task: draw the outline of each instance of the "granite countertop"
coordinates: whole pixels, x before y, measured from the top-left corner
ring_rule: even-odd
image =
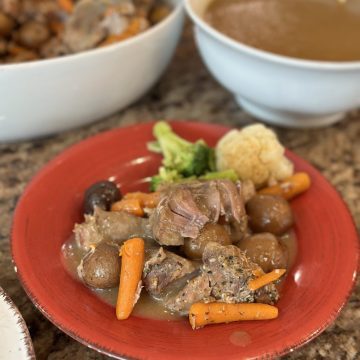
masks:
[[[122,112],[86,127],[44,139],[0,146],[0,284],[12,298],[22,312],[30,331],[38,359],[64,360],[85,359],[107,359],[107,357],[87,348],[64,334],[43,317],[26,296],[12,267],[9,241],[11,221],[16,204],[25,186],[34,174],[47,162],[65,148],[100,131],[154,119],[195,119],[200,121],[217,122],[237,127],[254,121],[238,107],[231,95],[219,86],[208,73],[198,57],[189,27],[185,31],[181,44],[171,65],[159,83],[142,99]],[[339,124],[325,129],[300,131],[296,130],[275,129],[284,144],[317,167],[342,195],[347,203],[359,229],[360,223],[360,114],[355,112]],[[360,359],[360,280],[357,285],[349,301],[334,324],[314,340],[300,349],[285,357],[287,359]]]

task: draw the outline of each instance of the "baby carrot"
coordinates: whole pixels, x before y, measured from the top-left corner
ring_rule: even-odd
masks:
[[[158,192],[147,193],[139,192],[131,192],[133,193],[128,193],[124,195],[124,199],[136,199],[140,201],[140,205],[143,207],[150,208],[155,208],[157,205],[160,199],[160,193]]]
[[[116,313],[117,319],[122,320],[127,319],[130,315],[139,297],[141,289],[141,280],[144,263],[144,240],[140,238],[134,238],[126,241],[121,248],[120,255],[122,258],[119,289],[116,307]]]
[[[114,203],[111,207],[111,211],[124,211],[134,215],[140,217],[144,215],[144,212],[139,200],[137,199],[123,199],[119,201]]]
[[[278,316],[278,309],[275,307],[270,305],[257,303],[245,303],[233,304],[217,302],[211,303],[196,303],[191,306],[189,313],[189,321],[193,329],[197,329],[209,324],[222,323],[227,323],[236,321],[251,320],[262,320],[273,319]]]
[[[72,13],[73,11],[74,5],[72,0],[58,0],[58,3],[61,8],[66,12],[68,13]]]
[[[259,194],[278,195],[282,196],[286,199],[289,200],[300,194],[304,192],[309,188],[311,184],[311,180],[308,174],[303,172],[299,172],[288,178],[273,186],[267,187],[262,189],[258,191]]]
[[[248,285],[249,289],[254,291],[262,287],[279,279],[286,271],[285,269],[275,269],[275,270],[260,276],[254,279],[249,281]]]

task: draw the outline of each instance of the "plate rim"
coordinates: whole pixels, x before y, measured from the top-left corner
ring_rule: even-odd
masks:
[[[25,356],[27,360],[34,360],[36,359],[33,345],[29,330],[25,321],[20,311],[14,302],[4,289],[0,285],[0,300],[7,304],[13,313],[17,320],[16,325],[19,329],[23,337],[22,339],[25,346],[26,352]]]
[[[56,155],[42,166],[34,175],[27,184],[20,197],[13,215],[10,240],[12,262],[18,278],[28,297],[39,311],[52,323],[63,332],[82,344],[101,353],[120,360],[137,359],[132,356],[124,353],[114,352],[110,349],[97,343],[79,336],[73,331],[60,323],[47,311],[34,294],[22,275],[14,256],[14,230],[17,217],[18,208],[23,199],[36,182],[40,181],[42,177],[53,169],[62,158],[71,155],[71,153],[87,146],[94,146],[94,142],[98,142],[110,135],[120,134],[124,130],[132,130],[155,123],[156,120],[141,123],[113,128],[88,137],[77,142],[67,147]],[[265,356],[275,357],[282,356],[300,348],[308,343],[318,336],[330,326],[336,319],[348,301],[355,287],[359,273],[359,259],[360,251],[359,236],[357,232],[357,228],[348,206],[337,189],[328,181],[322,173],[309,162],[290,150],[286,148],[286,153],[298,158],[312,168],[319,176],[325,180],[336,194],[341,203],[344,212],[352,224],[353,232],[358,241],[356,245],[356,261],[357,265],[354,270],[352,279],[346,295],[342,300],[340,305],[337,305],[328,318],[321,326],[317,326],[317,330],[299,340],[292,346],[283,348],[281,351],[269,351]],[[197,121],[179,120],[172,119],[166,121],[171,123],[185,125],[192,125],[229,130],[237,128],[216,123],[209,123]]]

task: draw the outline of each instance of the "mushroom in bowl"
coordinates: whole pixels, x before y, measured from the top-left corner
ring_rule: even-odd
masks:
[[[181,0],[170,0],[166,3],[171,7],[171,11],[163,20],[137,35],[116,43],[92,49],[94,46],[89,45],[91,40],[97,44],[103,41],[113,42],[114,38],[101,32],[96,40],[87,36],[89,43],[85,44],[81,41],[86,36],[67,29],[67,43],[73,47],[72,53],[76,52],[75,48],[81,52],[67,56],[23,63],[4,64],[0,65],[0,141],[12,141],[43,136],[86,124],[101,118],[125,107],[136,100],[152,87],[162,74],[172,57],[181,33],[183,22],[183,8]],[[111,20],[108,16],[108,27]]]

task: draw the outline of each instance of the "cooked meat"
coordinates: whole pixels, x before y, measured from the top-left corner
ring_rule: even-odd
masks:
[[[90,250],[84,257],[78,267],[78,274],[85,284],[94,288],[104,289],[116,287],[118,285],[120,272],[120,260],[118,247],[104,243],[100,243],[97,247]]]
[[[198,302],[210,302],[215,300],[211,295],[211,289],[209,280],[208,275],[204,273],[192,279],[187,283],[183,289],[174,296],[170,297],[165,301],[165,305],[170,311],[177,312],[183,315],[187,314],[192,304]]]
[[[191,259],[197,260],[201,260],[205,246],[210,242],[215,242],[219,243],[223,245],[229,245],[232,243],[229,232],[223,225],[218,224],[208,223],[204,227],[201,231],[198,237],[194,239],[189,238],[185,239],[183,249],[187,257]]]
[[[145,263],[143,273],[143,280],[146,290],[152,295],[157,295],[172,282],[194,271],[195,267],[192,262],[180,256],[165,250],[161,247],[158,251],[153,251],[150,257]]]
[[[246,238],[241,241],[238,245],[245,253],[248,258],[260,266],[264,272],[269,272],[273,270],[282,268],[286,269],[287,267],[288,258],[286,249],[285,249],[274,235],[270,233],[260,233]]]
[[[105,3],[95,0],[80,0],[76,5],[73,12],[65,24],[64,37],[64,43],[74,52],[84,51],[92,48],[99,44],[105,37],[107,33],[105,28],[101,24],[106,8]]]
[[[79,246],[87,248],[91,245],[97,244],[103,240],[119,244],[128,239],[134,237],[149,237],[151,233],[148,219],[142,218],[123,212],[110,212],[104,211],[100,208],[96,208],[94,215],[85,215],[85,221],[81,224],[76,224],[74,230],[76,240]]]
[[[241,222],[243,217],[246,215],[244,205],[240,195],[235,185],[232,181],[228,180],[218,180],[217,185],[220,192],[221,206],[221,215],[225,216],[227,221],[235,221],[239,223]]]
[[[184,237],[189,237],[193,238],[197,236],[199,232],[203,227],[210,219],[200,211],[195,202],[192,194],[190,190],[184,186],[179,186],[173,188],[168,195],[169,200],[168,203],[170,209],[175,213],[183,217],[188,221],[183,229],[181,229],[181,235]]]
[[[229,303],[246,302],[254,302],[254,293],[248,288],[247,284],[250,279],[254,278],[253,271],[256,267],[248,259],[240,249],[232,245],[224,247],[216,243],[208,243],[203,254],[203,266],[204,272],[208,274],[212,290],[212,294],[217,300]]]
[[[173,246],[182,245],[184,242],[181,232],[185,227],[188,222],[186,218],[174,213],[168,206],[168,197],[163,197],[150,217],[150,225],[152,229],[154,238],[157,240],[160,245],[171,245]]]
[[[257,300],[258,293],[250,290],[247,285],[249,281],[254,278],[254,270],[262,269],[258,265],[249,260],[244,253],[237,247],[232,245],[228,246],[223,246],[217,243],[208,243],[203,254],[203,271],[208,274],[211,288],[211,294],[217,301],[221,301],[229,303],[248,302],[253,302]],[[269,285],[263,289],[261,293],[268,296],[270,302],[278,298],[278,294],[274,285]]]
[[[185,185],[189,188],[197,206],[203,214],[207,216],[211,222],[215,223],[219,221],[220,211],[221,205],[220,194],[218,190],[216,181],[209,181],[203,182],[197,181],[193,181]]]
[[[236,184],[238,191],[240,194],[245,204],[256,194],[256,191],[254,183],[251,180],[247,179],[249,180],[238,181]]]
[[[208,223],[217,223],[220,215],[223,215],[224,219],[230,223],[237,223],[239,231],[246,233],[247,225],[247,217],[245,212],[243,200],[234,183],[227,180],[217,180],[204,182],[196,181],[183,184],[179,184],[168,187],[162,192],[162,198],[152,216],[150,221],[153,228],[153,234],[156,240],[162,245],[182,245],[184,242],[184,238],[196,239],[199,235],[204,226]]]

